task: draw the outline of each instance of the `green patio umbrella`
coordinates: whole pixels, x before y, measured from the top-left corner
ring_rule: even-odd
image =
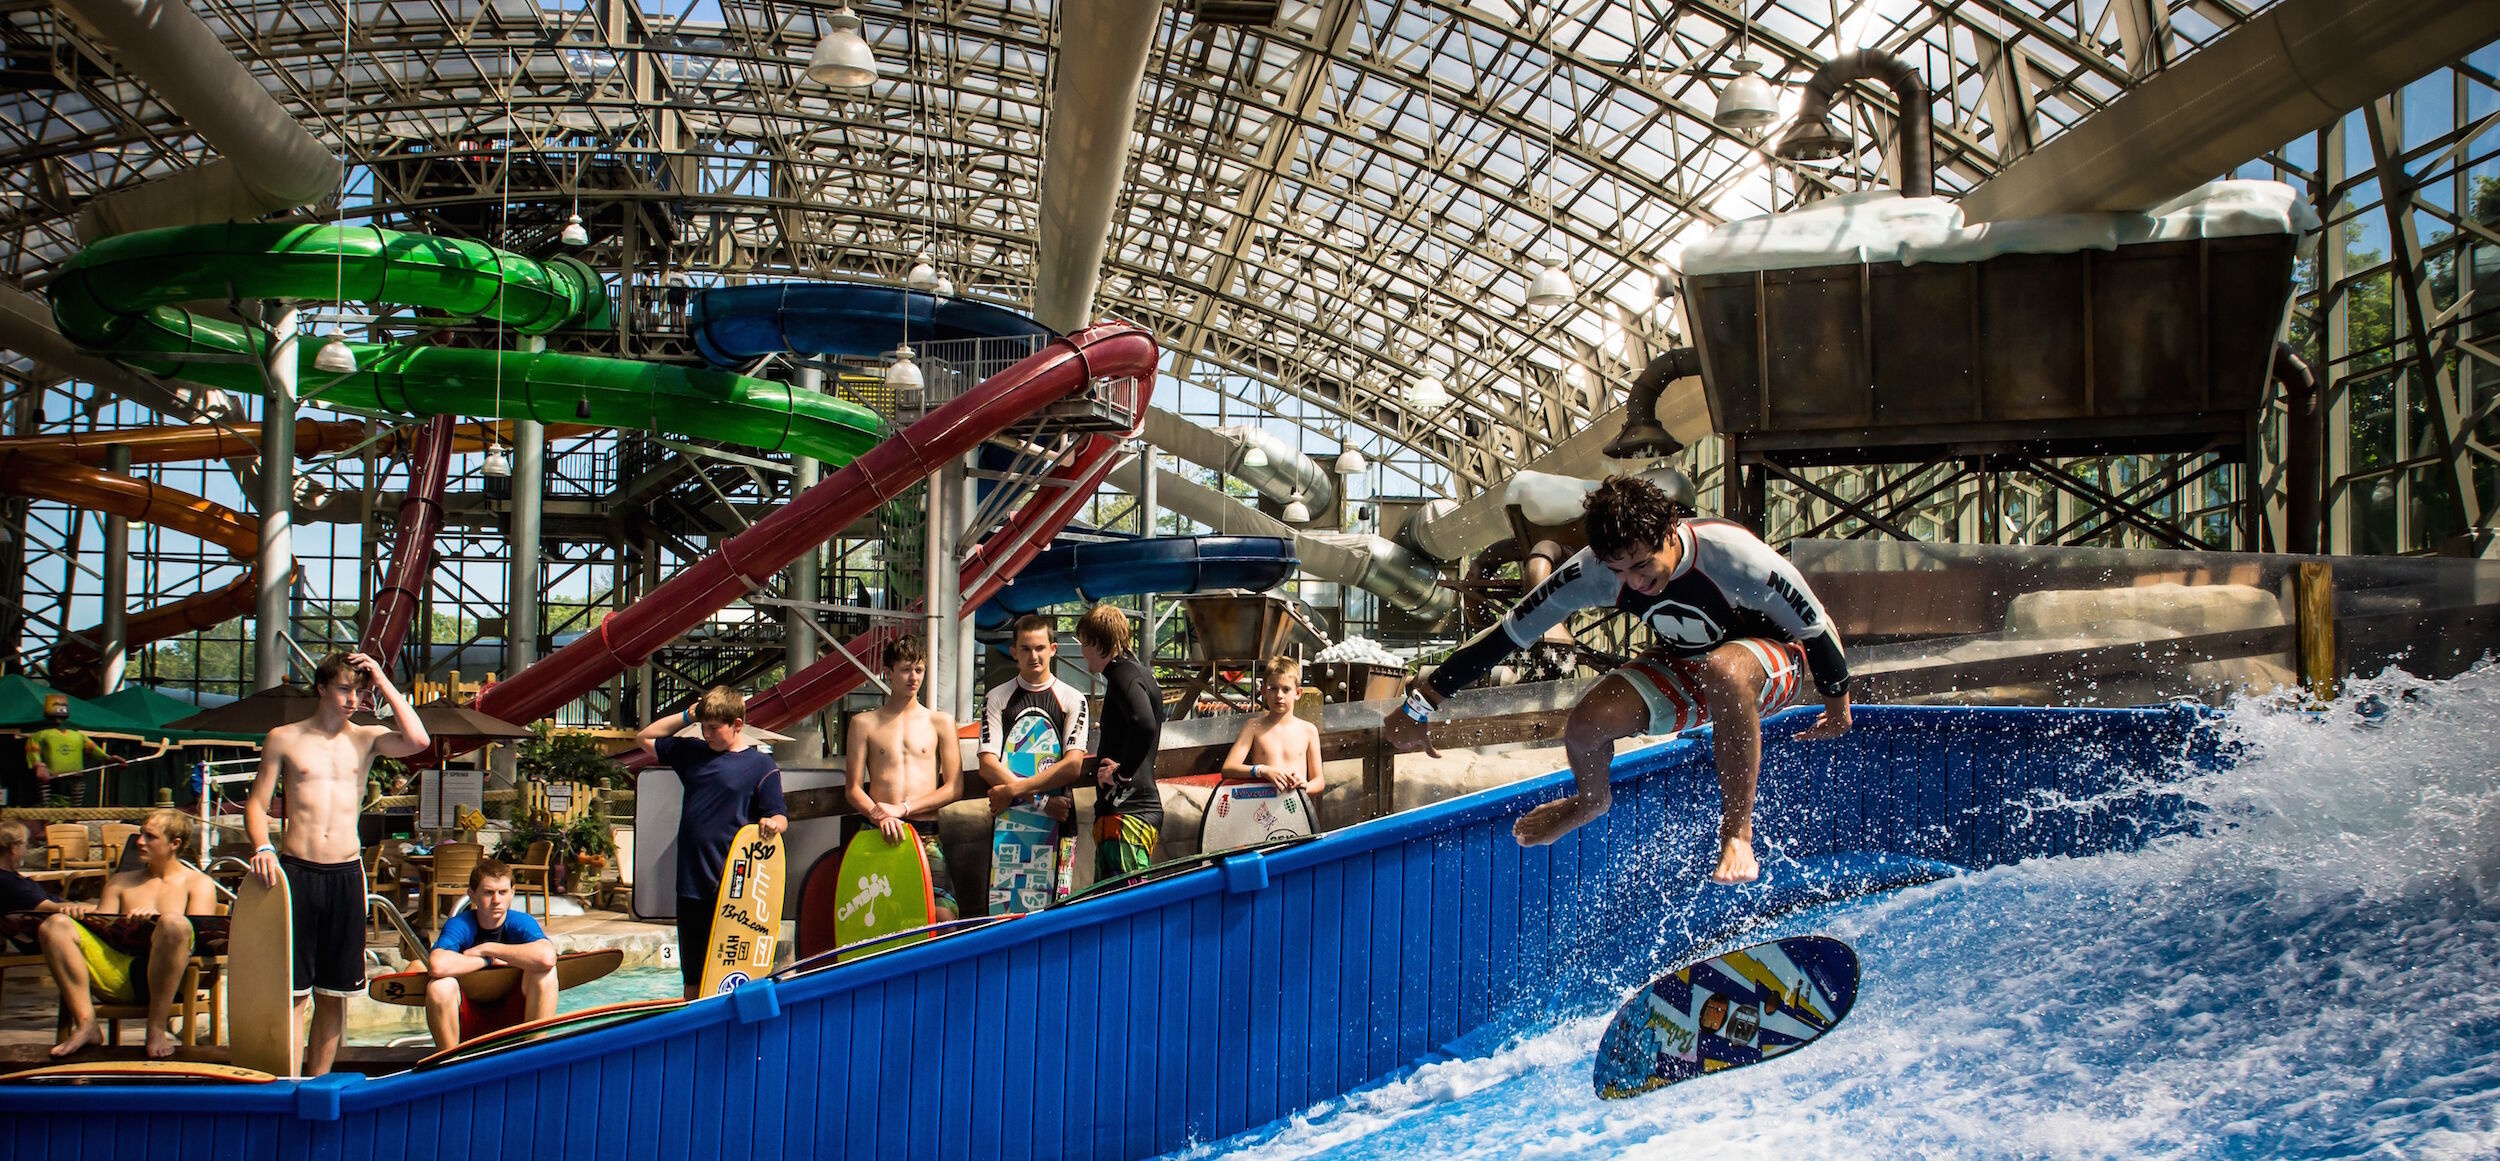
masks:
[[[230,741],[242,743],[258,743],[262,738],[262,734],[212,730],[181,729],[172,727],[173,722],[202,712],[202,706],[172,697],[146,686],[129,685],[113,693],[94,699],[92,704],[151,724],[190,741]]]
[[[186,737],[187,731],[174,730],[74,697],[68,697],[20,674],[0,678],[0,728],[41,729],[56,721],[45,713],[46,699],[55,697],[66,698],[69,708],[68,725],[83,732],[149,738]]]

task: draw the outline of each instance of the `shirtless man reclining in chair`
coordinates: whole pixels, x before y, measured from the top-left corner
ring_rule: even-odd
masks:
[[[102,1040],[93,1002],[99,994],[108,1002],[148,1004],[147,1057],[172,1057],[176,1047],[168,1028],[186,962],[196,954],[217,954],[225,938],[211,880],[182,861],[192,830],[192,819],[176,810],[159,808],[147,817],[138,837],[142,868],[110,877],[95,912],[82,916],[56,912],[38,927],[38,941],[69,1013],[70,1027],[50,1055],[61,1059]]]

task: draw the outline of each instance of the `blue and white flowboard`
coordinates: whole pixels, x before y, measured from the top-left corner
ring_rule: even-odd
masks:
[[[1859,960],[1852,948],[1837,939],[1811,935],[1776,940],[1721,954],[1676,970],[1634,994],[1613,1018],[1600,1041],[1592,1080],[1597,1095],[1609,1099],[1629,1097],[1699,1075],[1760,1062],[1797,1049],[1829,1032],[1852,1008],[1858,992]]]

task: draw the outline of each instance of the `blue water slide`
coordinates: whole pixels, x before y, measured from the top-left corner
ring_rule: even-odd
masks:
[[[908,335],[910,342],[1038,335],[1044,342],[1059,336],[1030,318],[1003,307],[959,297],[940,299],[929,293],[882,285],[831,282],[823,283],[772,283],[705,289],[694,296],[688,322],[700,354],[714,365],[728,367],[765,354],[787,351],[816,355],[875,355],[893,350]]]
[[[1145,592],[1184,593],[1233,588],[1263,590],[1282,583],[1299,565],[1291,541],[1273,537],[1206,536],[1148,538],[1111,542],[1064,545],[1042,552],[976,614],[979,628],[1000,628],[1016,617],[1049,606]]]

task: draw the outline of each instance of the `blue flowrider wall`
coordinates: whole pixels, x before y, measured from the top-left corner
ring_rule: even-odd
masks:
[[[1618,760],[1613,812],[1552,847],[1521,850],[1508,834],[1514,818],[1568,785],[1559,774],[1351,828],[1312,841],[814,974],[758,984],[668,1014],[427,1072],[244,1087],[0,1089],[0,1151],[13,1156],[411,1158],[472,1154],[671,1159],[687,1156],[1130,1158],[1228,1136],[1379,1078],[1461,1039],[1643,982],[1654,968],[1758,911],[1797,904],[1798,884],[1885,886],[1888,865],[1984,865],[2133,846],[2177,824],[2182,803],[2163,786],[2183,771],[2226,762],[2200,712],[1864,708],[1844,739],[1810,745],[1783,741],[1813,717],[1793,710],[1770,723],[1759,830],[1778,889],[1701,889],[1716,827],[1717,792],[1707,739],[1675,741]],[[1300,1004],[1221,1005],[1213,989],[1236,980],[1300,983]],[[1162,1004],[1154,1018],[1094,1007],[1104,978],[1145,986]],[[1060,1055],[1033,1060],[1024,1045],[1062,1043]]]

